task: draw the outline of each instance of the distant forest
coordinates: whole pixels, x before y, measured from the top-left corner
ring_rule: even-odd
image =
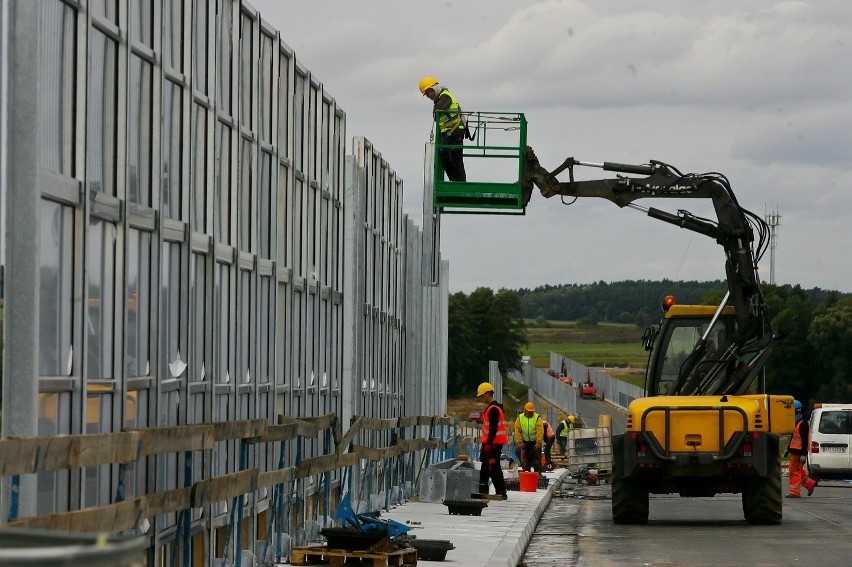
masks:
[[[726,290],[726,283],[720,280],[703,282],[693,281],[669,281],[628,280],[608,283],[545,285],[531,289],[522,288],[516,291],[520,297],[523,316],[528,319],[564,320],[592,322],[634,323],[641,328],[659,320],[662,313],[662,301],[666,295],[674,295],[679,304],[709,304],[718,303]],[[773,291],[784,297],[789,296],[794,289],[813,305],[824,305],[851,295],[817,288],[806,290],[799,287],[763,285],[765,293]]]

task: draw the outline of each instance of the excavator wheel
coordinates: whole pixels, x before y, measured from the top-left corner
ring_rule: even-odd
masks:
[[[782,520],[782,483],[780,473],[780,467],[771,470],[767,477],[750,480],[743,490],[742,495],[742,502],[744,517],[749,524],[760,525],[767,525],[780,524]]]
[[[612,486],[612,515],[614,524],[647,524],[649,511],[649,493],[637,481],[620,477],[613,477]]]

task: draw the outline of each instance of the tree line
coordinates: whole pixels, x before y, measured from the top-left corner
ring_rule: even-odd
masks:
[[[501,373],[521,368],[521,352],[528,343],[524,319],[582,320],[588,323],[607,322],[631,323],[641,327],[658,322],[662,314],[661,305],[664,295],[673,294],[681,304],[718,304],[727,288],[723,281],[697,282],[650,281],[640,280],[608,283],[550,285],[518,290],[479,288],[470,294],[456,293],[449,297],[448,396],[467,395],[487,374],[488,360],[497,360]],[[806,290],[797,285],[764,285],[763,290],[768,317],[774,330],[786,332],[786,337],[770,358],[766,368],[768,392],[778,394],[789,394],[809,405],[815,402],[852,402],[852,294],[816,288]]]

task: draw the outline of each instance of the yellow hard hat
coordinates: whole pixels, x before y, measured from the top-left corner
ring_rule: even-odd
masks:
[[[527,402],[524,407],[525,411],[532,411],[534,412],[536,410],[535,405],[531,402]]]
[[[494,388],[491,384],[487,382],[483,382],[478,386],[477,393],[477,397],[481,396],[486,393],[494,392]]]
[[[438,84],[438,80],[433,77],[425,77],[419,81],[419,89],[421,93],[425,96],[426,90]]]
[[[569,423],[575,423],[575,417],[573,415],[569,415],[568,417],[567,415],[567,420],[571,422]]]

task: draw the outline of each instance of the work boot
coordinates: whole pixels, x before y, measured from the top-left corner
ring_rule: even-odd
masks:
[[[797,495],[788,493],[788,494],[785,495],[785,498],[800,498],[800,495]]]
[[[818,485],[818,480],[814,480],[814,484],[807,490],[807,495],[810,496],[812,495],[815,489]]]

